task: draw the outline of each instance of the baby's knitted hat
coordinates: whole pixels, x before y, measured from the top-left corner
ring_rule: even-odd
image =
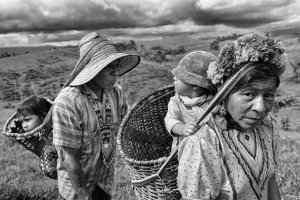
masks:
[[[186,83],[199,86],[207,89],[211,91],[216,91],[216,87],[212,84],[211,80],[207,78],[207,70],[209,66],[210,63],[217,60],[217,57],[211,53],[204,51],[194,51],[184,56],[180,61],[177,67],[171,71],[174,76]]]

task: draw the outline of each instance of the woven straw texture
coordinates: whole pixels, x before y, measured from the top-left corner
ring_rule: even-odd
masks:
[[[126,73],[138,65],[141,59],[139,55],[123,53],[119,53],[116,49],[112,42],[108,41],[107,39],[95,32],[93,32],[83,37],[80,41],[79,46],[80,57],[75,67],[70,76],[64,85],[64,87],[70,85],[72,86],[81,85],[88,82],[94,78],[99,72],[112,62],[120,58],[120,62],[118,70],[118,77]]]
[[[174,95],[174,86],[166,86],[155,91],[141,98],[135,103],[122,122],[118,133],[117,140],[118,147],[126,165],[133,182],[136,180],[140,180],[148,177],[158,172],[161,166],[164,164],[171,152],[172,138],[167,131],[165,127],[164,118],[167,111],[167,107],[170,97]],[[158,178],[148,183],[133,186],[138,200],[157,200],[161,199],[176,200],[181,198],[179,191],[177,189],[177,173],[178,161],[175,155],[166,166]]]
[[[8,119],[4,125],[4,127],[2,133],[7,136],[15,138],[20,138],[29,139],[33,136],[36,136],[38,132],[39,134],[39,136],[45,135],[43,136],[47,137],[49,132],[44,130],[48,130],[51,125],[51,110],[53,109],[50,109],[50,110],[45,118],[45,119],[42,124],[33,130],[26,132],[23,130],[21,122],[18,120],[17,116],[17,112],[13,113],[13,115]],[[42,97],[45,98],[49,103],[53,104],[53,101],[46,97]]]

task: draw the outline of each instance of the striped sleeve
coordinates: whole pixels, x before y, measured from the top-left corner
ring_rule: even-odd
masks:
[[[52,113],[53,127],[53,144],[58,145],[65,146],[71,148],[80,148],[81,144],[82,131],[80,115],[79,107],[78,102],[79,90],[75,88],[66,87],[68,88],[63,89],[60,93],[55,100]]]

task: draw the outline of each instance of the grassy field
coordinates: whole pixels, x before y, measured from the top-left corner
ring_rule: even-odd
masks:
[[[56,181],[44,176],[40,170],[38,164],[38,158],[15,142],[1,134],[0,137],[0,200],[34,200],[43,199],[52,200],[56,199],[57,193]],[[46,95],[51,95],[55,96],[60,87],[59,83],[63,83],[66,75],[70,72],[76,61],[76,56],[74,56],[74,49],[52,50],[34,51],[25,55],[14,56],[16,58],[2,58],[0,64],[0,87],[5,88],[11,88],[13,93],[20,86],[16,81],[25,80],[31,82],[36,90]],[[282,83],[279,90],[282,95],[293,96],[297,101],[292,105],[288,107],[279,109],[277,113],[279,123],[284,116],[290,120],[288,129],[280,132],[281,139],[279,149],[277,179],[279,182],[281,194],[283,200],[300,200],[300,94],[299,83],[290,80],[292,73],[290,65],[284,75]],[[129,73],[123,76],[120,80],[121,85],[127,93],[130,105],[140,97],[148,93],[153,90],[172,83],[172,76],[170,71],[176,64],[183,55],[174,56],[172,60],[160,63],[155,62],[143,59],[141,64]],[[134,200],[135,197],[126,168],[120,157],[119,153],[117,153],[115,168],[116,173],[115,180],[114,200]],[[283,38],[288,51],[289,58],[294,62],[300,62],[300,46],[297,40],[293,40],[286,36],[281,38]],[[0,127],[3,127],[4,123],[13,112],[19,101],[2,101],[0,103]],[[190,41],[186,49],[194,49],[201,48],[196,46],[194,41]],[[200,44],[202,50],[208,50],[208,44],[202,41]],[[45,89],[49,93],[43,93]]]
[[[14,200],[25,199],[31,199],[35,200],[42,199],[56,199],[57,193],[56,181],[48,178],[42,174],[38,166],[38,160],[36,156],[8,138],[0,134],[0,174],[0,199]],[[300,141],[299,124],[295,121],[291,123],[292,126],[290,131],[281,130],[281,142],[279,154],[279,158],[277,176],[279,183],[281,192],[283,199],[288,200],[288,199],[295,200],[299,199],[300,185]],[[129,176],[123,163],[118,153],[115,169],[116,168],[114,200],[134,200],[135,198],[134,192],[131,186]],[[4,123],[14,111],[14,106],[17,102],[11,104],[11,108],[4,108],[8,103],[3,101],[0,105],[1,111],[0,122],[0,126],[3,127]],[[278,114],[282,116],[291,115],[290,118],[295,119],[299,119],[297,114],[300,110],[299,104],[298,107],[294,107],[280,110]]]
[[[46,200],[54,200],[57,196],[57,192],[56,181],[46,177],[41,172],[38,166],[38,160],[36,156],[19,145],[9,138],[3,135],[0,135],[0,178],[0,200],[15,200],[28,199],[37,200],[41,199]],[[278,164],[277,179],[279,182],[281,194],[284,200],[300,200],[300,135],[299,130],[293,127],[294,130],[287,131],[283,130],[281,132],[281,137]],[[118,152],[115,167],[116,170],[114,200],[134,200],[135,198],[134,192],[130,183],[130,179],[125,167]],[[14,112],[13,108],[6,109],[2,108],[8,104],[5,101],[0,104],[1,111],[0,122],[0,126],[3,127],[4,123],[10,115]],[[281,112],[282,116],[291,112],[291,109],[286,109]],[[292,109],[300,111],[300,106]],[[15,104],[15,103],[12,104],[12,108]]]

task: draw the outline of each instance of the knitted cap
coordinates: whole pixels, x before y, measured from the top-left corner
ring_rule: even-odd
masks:
[[[217,61],[211,63],[207,72],[209,78],[215,85],[219,86],[223,84],[229,77],[234,75],[240,68],[247,64],[254,63],[266,64],[269,68],[269,70],[276,70],[279,75],[283,73],[285,69],[286,60],[286,56],[280,42],[266,33],[254,32],[242,36],[234,41],[230,41],[225,44],[220,51]]]
[[[174,76],[186,83],[199,86],[205,88],[209,90],[214,91],[216,90],[216,87],[212,84],[211,80],[207,78],[207,70],[209,66],[210,63],[217,60],[217,57],[215,56],[211,53],[203,51],[193,51],[182,58],[179,63],[177,67],[171,71]]]

